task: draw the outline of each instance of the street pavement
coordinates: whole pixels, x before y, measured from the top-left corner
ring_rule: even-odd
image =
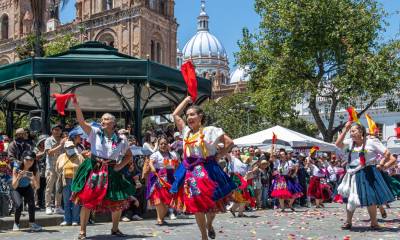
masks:
[[[400,240],[400,202],[394,202],[388,212],[388,217],[383,220],[378,212],[380,224],[383,228],[378,231],[371,231],[369,228],[368,216],[366,208],[361,209],[357,209],[354,217],[353,228],[350,232],[339,229],[345,219],[344,205],[334,204],[326,204],[326,208],[322,209],[308,208],[300,208],[294,213],[288,211],[283,213],[278,210],[266,210],[251,212],[247,212],[248,218],[234,218],[230,213],[220,214],[216,218],[214,226],[217,234],[217,239],[223,239],[230,240],[239,239],[262,240],[278,239],[291,240],[340,240],[344,239],[357,240]],[[189,219],[168,220],[169,225],[160,227],[155,225],[155,220],[145,220],[137,222],[120,223],[120,227],[121,231],[128,235],[125,239],[143,239],[182,240],[201,239],[193,216]],[[23,240],[44,239],[76,239],[79,231],[79,227],[56,227],[46,227],[42,232],[34,233],[25,231],[17,232],[7,231],[0,232],[0,239],[4,240],[13,239]],[[87,235],[88,239],[115,239],[110,236],[111,223],[99,223],[88,227]]]

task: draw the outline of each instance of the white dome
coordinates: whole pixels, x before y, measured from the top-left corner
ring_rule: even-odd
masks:
[[[218,39],[213,35],[207,31],[198,31],[186,44],[183,49],[182,53],[184,59],[204,58],[216,58],[222,60],[227,60],[227,55],[224,47]]]
[[[235,84],[239,82],[248,82],[250,79],[249,69],[247,66],[244,68],[239,67],[232,72],[230,76],[230,84]]]

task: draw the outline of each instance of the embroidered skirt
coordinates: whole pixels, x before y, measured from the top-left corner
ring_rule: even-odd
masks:
[[[276,175],[272,182],[271,188],[271,192],[270,196],[274,198],[283,199],[287,199],[298,198],[302,196],[303,195],[302,190],[302,188],[299,183],[298,183],[291,178],[292,177],[281,175]]]
[[[231,193],[236,187],[230,178],[221,168],[216,161],[214,157],[208,157],[207,159],[193,158],[187,158],[178,168],[175,173],[175,180],[170,191],[175,195],[171,205],[171,206],[182,211],[190,213],[225,211],[225,206]]]
[[[172,200],[172,195],[169,191],[172,184],[174,180],[174,169],[167,169],[163,168],[165,169],[157,169],[157,172],[158,176],[152,173],[149,174],[148,178],[148,182],[146,194],[147,199],[151,202],[149,203],[154,206],[162,203],[166,205],[170,204]],[[161,178],[163,179],[158,179]]]
[[[233,201],[237,203],[249,203],[254,208],[256,204],[254,191],[252,185],[248,184],[248,182],[239,174],[233,174],[231,178],[237,187],[235,191],[232,194]]]
[[[130,181],[125,178],[123,174],[114,170],[113,167],[95,159],[88,158],[80,165],[73,180],[71,189],[73,193],[71,199],[74,202],[94,211],[115,211],[124,209],[129,206],[130,197],[134,195],[135,191],[135,186]]]

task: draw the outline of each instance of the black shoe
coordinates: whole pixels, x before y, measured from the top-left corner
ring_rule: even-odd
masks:
[[[111,234],[112,236],[121,237],[126,237],[127,235],[122,233],[119,229],[116,231],[111,230]]]
[[[214,229],[212,227],[212,229],[208,231],[208,237],[212,239],[215,239],[216,238],[216,234]]]
[[[235,213],[231,208],[230,213],[234,216],[232,217],[236,217]]]
[[[86,233],[81,233],[79,234],[77,239],[80,240],[86,239]]]

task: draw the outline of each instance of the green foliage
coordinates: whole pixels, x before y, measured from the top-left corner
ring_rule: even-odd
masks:
[[[387,43],[378,43],[379,35],[384,29],[384,18],[386,14],[381,6],[374,0],[299,0],[295,1],[279,0],[255,0],[255,9],[262,18],[258,32],[250,33],[247,29],[243,29],[243,39],[239,42],[240,52],[235,55],[239,65],[249,65],[251,69],[251,79],[250,87],[254,94],[255,101],[265,107],[260,110],[272,119],[287,118],[292,118],[296,116],[294,109],[295,104],[306,102],[318,128],[326,141],[330,141],[340,128],[334,125],[335,113],[339,108],[358,103],[362,100],[365,112],[382,94],[393,92],[398,85],[400,66],[400,49],[398,40]],[[325,109],[328,121],[324,124],[320,109]],[[326,104],[321,104],[321,98]]]
[[[36,38],[34,34],[29,34],[26,38],[24,43],[23,44],[16,47],[16,52],[20,60],[23,60],[32,57],[34,52],[34,49]],[[40,45],[43,46],[46,42],[46,40],[42,38],[41,39]]]
[[[69,50],[69,48],[79,44],[79,40],[76,38],[70,33],[66,33],[66,34],[56,36],[53,40],[50,41],[44,46],[45,56],[50,56],[58,54]]]
[[[254,100],[254,96],[250,93],[240,93],[222,98],[215,101],[210,101],[204,104],[203,108],[206,114],[209,125],[220,127],[232,138],[238,138],[273,126],[277,124],[305,134],[313,136],[317,133],[317,129],[311,124],[299,118],[281,118],[281,121],[276,121],[272,119],[267,115],[262,112],[265,106]],[[251,109],[250,105],[254,105],[254,109]]]

